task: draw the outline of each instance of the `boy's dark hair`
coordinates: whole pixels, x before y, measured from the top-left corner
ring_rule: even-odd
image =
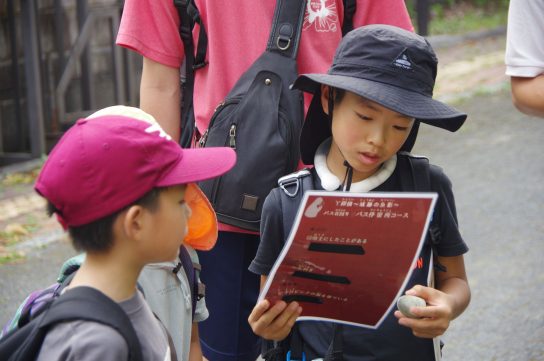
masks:
[[[345,95],[346,91],[346,90],[339,88],[333,87],[329,87],[331,93],[332,92],[334,95],[334,103],[337,104],[341,102]]]
[[[121,212],[134,205],[139,205],[148,210],[155,211],[158,205],[158,200],[160,193],[171,187],[160,187],[152,189],[136,201],[122,209],[88,224],[73,227],[71,226],[68,227],[68,232],[72,240],[73,245],[76,250],[88,252],[91,251],[106,251],[112,246],[113,240],[113,223]],[[47,214],[51,216],[59,211],[48,199],[47,204]]]

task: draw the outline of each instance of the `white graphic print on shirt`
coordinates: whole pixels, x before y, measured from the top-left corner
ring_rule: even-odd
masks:
[[[336,5],[336,0],[307,0],[307,3],[304,21],[303,30],[306,30],[313,26],[317,32],[337,32],[338,16],[338,11]]]

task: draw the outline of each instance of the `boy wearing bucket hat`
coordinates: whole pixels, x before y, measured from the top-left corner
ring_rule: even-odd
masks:
[[[354,192],[400,192],[407,177],[412,177],[410,166],[406,167],[413,158],[409,153],[415,141],[420,122],[453,131],[459,129],[467,116],[447,105],[431,98],[437,71],[437,59],[429,43],[423,38],[410,32],[388,25],[370,25],[353,30],[341,41],[328,74],[305,74],[296,79],[294,87],[314,94],[301,135],[301,151],[303,163],[315,166],[308,172],[315,189],[334,191],[339,190]],[[463,255],[468,249],[458,230],[455,205],[450,181],[440,168],[427,164],[431,190],[439,195],[433,218],[439,232],[439,242],[433,247],[442,270],[435,273],[436,289],[429,287],[428,277],[432,262],[432,247],[426,243],[421,254],[422,265],[414,270],[404,292],[426,299],[427,307],[411,309],[418,319],[405,318],[399,311],[390,312],[380,327],[376,330],[316,321],[302,321],[297,324],[289,342],[280,343],[284,349],[303,349],[306,359],[379,360],[434,360],[440,357],[439,336],[445,332],[450,322],[464,311],[470,301],[470,292],[464,266]],[[283,189],[275,188],[267,198],[263,210],[261,228],[261,243],[250,270],[261,275],[263,284],[281,251],[292,224],[285,225],[283,214],[287,206],[297,208],[302,197],[282,197]],[[268,340],[281,341],[289,335],[298,316],[303,312],[304,304],[279,302],[272,306],[264,299],[255,306],[248,320],[255,333]]]
[[[119,304],[130,320],[140,343],[143,360],[170,360],[171,349],[165,333],[136,286],[141,271],[148,264],[175,260],[183,242],[204,249],[210,249],[216,240],[217,226],[214,212],[195,182],[215,177],[228,171],[235,164],[235,153],[227,148],[182,150],[160,127],[151,116],[136,108],[110,107],[78,121],[59,141],[50,154],[35,184],[35,190],[47,200],[49,209],[69,233],[75,248],[87,253],[85,259],[66,289],[67,294],[79,287],[91,287]],[[37,360],[67,359],[88,360],[127,360],[130,353],[127,344],[121,335],[112,328],[92,321],[77,320],[55,324],[48,332]]]

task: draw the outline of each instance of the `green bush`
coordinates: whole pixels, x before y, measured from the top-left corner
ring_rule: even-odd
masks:
[[[430,4],[430,15],[428,27],[428,35],[455,34],[500,26],[506,24],[509,0],[429,0]],[[417,32],[417,0],[406,0],[406,4],[414,25]]]

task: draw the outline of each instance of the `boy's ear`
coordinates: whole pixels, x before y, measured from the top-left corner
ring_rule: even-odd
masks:
[[[329,86],[322,84],[321,85],[321,102],[323,110],[324,113],[328,115],[329,113],[329,104],[330,88]]]
[[[141,232],[144,226],[144,208],[139,205],[131,205],[124,213],[122,223],[123,231],[128,237],[133,239],[138,238],[139,233]]]

